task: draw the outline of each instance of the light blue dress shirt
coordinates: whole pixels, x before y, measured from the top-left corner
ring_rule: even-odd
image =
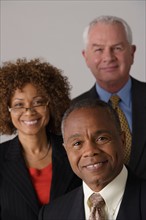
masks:
[[[119,104],[120,109],[121,108],[125,115],[127,119],[131,133],[132,131],[132,108],[131,91],[131,78],[130,78],[123,88],[119,91],[116,93],[121,99],[121,100]],[[115,93],[113,94],[106,91],[102,88],[96,83],[96,90],[99,95],[99,98],[104,101],[108,103],[111,96],[115,94]]]

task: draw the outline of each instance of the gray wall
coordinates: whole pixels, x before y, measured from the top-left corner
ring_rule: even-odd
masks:
[[[131,70],[131,75],[140,80],[146,81],[145,60],[146,42],[146,30],[145,17],[146,13],[145,1],[140,0],[138,1],[125,0],[121,1],[117,0],[118,1],[90,1],[92,0],[85,1],[81,0],[71,1],[55,1],[27,0],[25,1],[21,0],[17,1],[11,0],[1,0],[1,43],[0,47],[1,53],[0,63],[7,60],[14,60],[18,58],[27,57],[28,59],[36,57],[41,57],[64,71],[64,74],[67,75],[72,86],[71,96],[74,97],[90,88],[94,84],[94,79],[90,72],[86,66],[81,53],[83,45],[82,42],[82,33],[84,28],[91,20],[97,16],[105,14],[119,16],[125,19],[131,27],[133,31],[133,40],[137,47],[135,61]],[[0,136],[0,143],[10,137]]]

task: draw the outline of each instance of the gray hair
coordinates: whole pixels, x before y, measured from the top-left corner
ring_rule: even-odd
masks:
[[[96,25],[98,23],[113,24],[117,23],[121,24],[124,28],[126,35],[127,40],[129,44],[132,44],[132,31],[130,27],[126,21],[121,18],[114,16],[100,16],[96,18],[90,22],[88,26],[84,29],[83,36],[83,41],[85,49],[88,43],[88,36],[90,29]]]
[[[63,137],[64,137],[64,132],[65,122],[69,115],[74,111],[80,109],[97,109],[101,108],[109,113],[109,115],[111,118],[116,127],[118,132],[121,133],[121,127],[119,119],[117,112],[113,109],[111,105],[103,101],[98,99],[88,98],[86,99],[84,99],[77,102],[72,102],[72,103],[69,108],[68,108],[64,114],[63,119],[62,117],[61,129]]]

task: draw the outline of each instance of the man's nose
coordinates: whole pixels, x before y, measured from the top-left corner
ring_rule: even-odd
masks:
[[[116,59],[114,52],[111,48],[106,48],[105,50],[104,48],[103,55],[103,61],[106,62],[112,61]]]
[[[83,156],[86,157],[91,157],[96,155],[100,153],[101,151],[96,143],[92,142],[88,142],[84,148],[84,151]]]

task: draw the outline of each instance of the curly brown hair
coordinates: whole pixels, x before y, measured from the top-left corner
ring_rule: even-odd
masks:
[[[16,133],[16,129],[13,124],[11,120],[10,114],[8,110],[8,106],[10,106],[10,101],[16,89],[21,89],[28,83],[30,83],[36,87],[38,91],[45,95],[49,100],[50,115],[50,119],[49,123],[47,127],[51,132],[56,133],[60,132],[61,121],[64,111],[69,107],[70,101],[70,91],[71,87],[66,76],[63,76],[63,72],[59,69],[47,62],[42,61],[38,58],[32,59],[29,61],[25,58],[21,59],[18,59],[14,62],[8,61],[9,62],[4,62],[2,67],[0,67],[0,134],[6,134],[10,135]]]

